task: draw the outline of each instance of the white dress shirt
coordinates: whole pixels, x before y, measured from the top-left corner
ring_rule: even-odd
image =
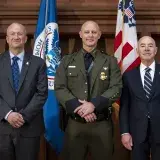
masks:
[[[17,56],[19,59],[17,61],[19,68],[20,73],[21,72],[23,63],[24,55],[24,51],[22,51],[22,52],[17,55]],[[11,64],[12,66],[13,60],[12,59],[15,55],[13,53],[9,52],[10,56]],[[12,111],[11,109],[6,115],[5,118],[6,121],[9,115]]]
[[[147,66],[145,66],[142,62],[140,65],[140,70],[141,80],[144,87],[144,76],[146,71],[144,70],[147,68]],[[155,70],[155,61],[149,66],[148,67],[149,68],[151,69],[149,73],[150,73],[152,81],[153,82]]]
[[[20,73],[21,71],[24,57],[24,51],[20,53],[16,56],[19,58],[17,61],[19,68]],[[10,52],[11,66],[13,62],[12,58],[15,56],[14,54]]]

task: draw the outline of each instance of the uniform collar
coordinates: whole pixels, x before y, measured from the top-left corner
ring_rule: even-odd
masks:
[[[91,52],[87,52],[86,50],[82,48],[81,50],[84,55],[84,57],[86,53],[90,53],[93,57],[94,59],[96,56],[97,48],[93,49]]]

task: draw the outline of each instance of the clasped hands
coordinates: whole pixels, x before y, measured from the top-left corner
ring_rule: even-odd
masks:
[[[95,106],[90,102],[88,102],[84,100],[79,100],[80,104],[81,102],[82,104],[74,110],[74,113],[76,113],[80,116],[86,120],[86,122],[94,122],[97,118],[94,112],[95,108]]]
[[[7,120],[9,122],[12,127],[16,128],[20,128],[22,125],[23,127],[23,125],[25,122],[21,114],[17,112],[12,112],[8,115]]]

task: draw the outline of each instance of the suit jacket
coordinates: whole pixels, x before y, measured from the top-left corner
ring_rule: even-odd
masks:
[[[74,109],[79,106],[78,99],[85,100],[87,100],[88,93],[88,89],[86,72],[84,62],[84,54],[83,50],[79,51],[69,55],[64,56],[58,69],[57,70],[55,78],[55,87],[56,95],[60,103],[65,107],[68,114],[73,113]],[[120,97],[122,85],[121,73],[116,60],[115,58],[106,54],[100,52],[100,51],[96,49],[93,51],[95,56],[93,66],[89,74],[90,80],[90,93],[91,101],[94,101],[96,98],[96,110],[100,112],[107,108]],[[104,102],[102,98],[99,97],[103,97],[108,101],[104,101],[108,103],[102,103]],[[70,101],[74,103],[70,103],[66,108],[66,103]],[[76,101],[71,101],[74,100]]]
[[[148,125],[148,118],[147,116],[149,112],[150,117],[152,132],[152,137],[155,142],[160,142],[160,129],[159,125],[160,121],[160,73],[160,65],[156,63],[155,69],[155,73],[152,87],[152,91],[151,96],[149,100],[147,100],[141,79],[140,72],[140,68],[138,67],[128,72],[124,73],[123,78],[123,85],[122,94],[120,102],[120,128],[121,134],[126,133],[130,133],[132,136],[134,142],[143,142],[146,137]]]
[[[13,84],[11,66],[11,62],[9,52],[6,52],[0,55],[0,134],[9,134],[11,133],[13,129],[12,127],[4,118],[9,111],[11,110],[15,111],[15,107],[17,110],[17,112],[21,113],[25,121],[25,123],[21,128],[17,129],[16,130],[20,132],[23,136],[31,137],[38,136],[42,133],[44,129],[43,116],[43,106],[45,102],[47,97],[48,91],[47,87],[48,87],[47,81],[46,70],[46,66],[44,60],[38,57],[25,53],[21,72],[20,77],[18,93],[16,96],[13,86]]]

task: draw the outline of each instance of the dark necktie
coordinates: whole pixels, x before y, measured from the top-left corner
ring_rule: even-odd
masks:
[[[18,90],[19,80],[20,74],[19,67],[17,62],[19,59],[19,58],[15,56],[11,59],[13,60],[12,64],[11,68],[12,66],[12,71],[13,85],[16,93],[17,95]]]
[[[147,99],[149,99],[151,95],[152,81],[151,75],[150,72],[151,69],[148,67],[145,69],[144,82],[144,91],[145,89]]]
[[[87,99],[89,102],[90,98],[90,76],[89,71],[88,71],[93,59],[93,57],[90,53],[86,53],[84,57],[85,68],[86,70],[87,80],[88,94]]]
[[[85,69],[88,70],[90,65],[91,65],[93,58],[93,57],[90,53],[86,53],[84,57]]]

